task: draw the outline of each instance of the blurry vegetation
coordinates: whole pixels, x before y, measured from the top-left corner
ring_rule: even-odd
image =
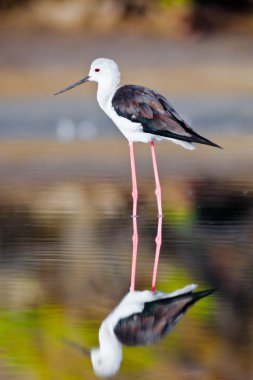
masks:
[[[235,16],[244,16],[245,18],[251,15],[253,10],[253,0],[195,0],[193,2],[193,8],[191,18],[191,24],[193,29],[205,31],[209,32],[224,27],[228,27],[230,21],[234,19]],[[235,22],[239,22],[236,19]]]
[[[234,25],[238,28],[238,24],[244,24],[244,20],[251,18],[253,7],[253,0],[220,0],[133,0],[95,0],[93,1],[83,0],[0,0],[0,12],[5,16],[1,23],[8,26],[8,16],[11,24],[15,19],[15,26],[19,25],[26,26],[52,28],[81,30],[87,28],[96,31],[111,31],[121,25],[154,33],[156,32],[166,34],[170,33],[178,34],[179,30],[187,28],[194,31],[211,32],[219,29],[228,28]],[[10,17],[13,12],[14,16]],[[249,26],[251,30],[251,22]]]
[[[32,0],[0,0],[0,10],[3,11],[7,10],[11,10],[18,7],[22,7],[31,1]]]

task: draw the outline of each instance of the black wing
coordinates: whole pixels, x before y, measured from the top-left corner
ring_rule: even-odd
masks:
[[[193,293],[191,292],[186,294],[145,303],[143,311],[122,319],[118,322],[114,329],[115,334],[121,343],[130,346],[135,346],[148,345],[156,342],[169,333],[174,326],[185,313],[188,309],[191,306],[200,299],[214,292],[214,289]]]
[[[139,122],[142,126],[144,132],[171,138],[188,142],[192,142],[219,147],[218,145],[203,137],[196,133],[178,114],[166,98],[152,90],[145,87],[132,85],[126,85],[119,88],[114,95],[112,100],[112,104],[117,114],[134,122]]]

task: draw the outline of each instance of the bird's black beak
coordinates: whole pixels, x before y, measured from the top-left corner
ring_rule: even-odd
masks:
[[[90,77],[91,76],[86,76],[86,77],[75,83],[71,85],[56,93],[53,95],[57,95],[60,94],[69,90],[86,82],[89,81]]]
[[[86,356],[90,358],[91,354],[90,350],[75,342],[66,338],[62,338],[62,341],[67,345],[78,351]]]

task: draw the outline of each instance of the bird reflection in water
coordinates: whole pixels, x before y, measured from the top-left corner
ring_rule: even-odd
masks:
[[[130,290],[121,301],[102,323],[99,330],[99,347],[89,350],[73,342],[67,340],[66,342],[80,351],[84,354],[90,357],[94,371],[98,377],[110,377],[115,375],[118,371],[120,367],[122,359],[122,345],[131,346],[143,346],[152,344],[157,342],[167,335],[186,312],[189,308],[202,298],[207,296],[213,293],[213,289],[195,292],[197,285],[192,284],[171,293],[166,293],[159,291],[155,291],[159,258],[162,240],[162,218],[158,216],[157,234],[155,240],[156,244],[156,248],[151,290],[136,291],[136,273],[138,246],[138,228],[136,216],[133,216],[132,257],[132,265]]]
[[[89,351],[82,347],[76,345],[82,352],[90,356],[93,368],[97,376],[102,377],[107,377],[114,376],[120,368],[122,357],[122,345],[133,346],[140,346],[149,345],[157,342],[167,335],[186,312],[191,307],[200,299],[213,293],[213,289],[196,292],[194,291],[198,285],[192,284],[171,293],[155,292],[147,290],[143,291],[130,291],[107,317],[102,323],[99,330],[99,347]]]

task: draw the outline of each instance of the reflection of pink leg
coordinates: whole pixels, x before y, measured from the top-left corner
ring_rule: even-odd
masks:
[[[136,170],[134,152],[134,146],[132,142],[129,142],[130,154],[131,167],[132,181],[132,186],[133,208],[133,234],[132,238],[133,246],[132,261],[131,280],[130,291],[135,291],[136,275],[137,258],[138,246],[138,240],[137,219],[137,206],[138,194],[137,185]]]
[[[151,146],[151,151],[153,164],[155,180],[156,187],[155,192],[157,198],[158,214],[159,217],[162,217],[162,206],[161,193],[161,189],[158,172],[156,159],[155,152],[154,143],[152,140],[150,144]]]
[[[152,140],[150,144],[151,146],[151,151],[153,164],[155,180],[156,187],[155,192],[157,198],[158,214],[158,220],[157,235],[155,240],[156,244],[156,249],[154,267],[153,271],[152,286],[152,291],[154,292],[156,287],[156,283],[158,267],[159,258],[162,241],[162,206],[161,193],[161,189],[158,172],[156,159],[155,152],[154,143]]]
[[[158,267],[159,258],[162,241],[162,217],[158,217],[158,221],[157,234],[155,241],[156,243],[156,249],[154,266],[153,270],[152,287],[152,292],[154,292],[156,287],[156,283]]]
[[[131,167],[132,181],[132,188],[133,206],[133,216],[137,216],[137,204],[138,194],[137,185],[136,170],[134,152],[134,146],[132,142],[129,142],[130,154]]]
[[[130,291],[134,291],[135,290],[136,276],[137,256],[138,248],[138,236],[137,221],[137,217],[135,216],[133,216],[133,234],[132,238],[133,246],[132,261],[131,280]]]

